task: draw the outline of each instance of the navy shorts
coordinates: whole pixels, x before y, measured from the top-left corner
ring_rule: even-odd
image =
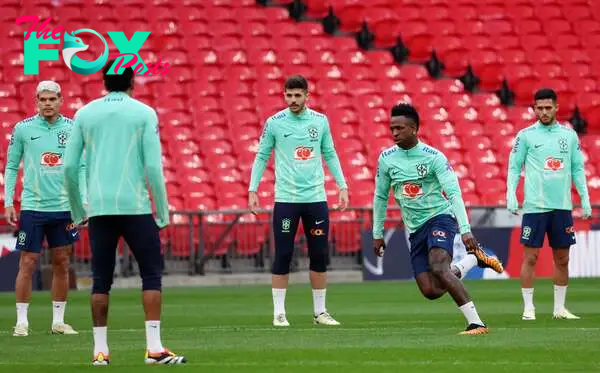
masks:
[[[542,248],[545,236],[547,234],[549,243],[552,248],[567,248],[576,243],[575,235],[574,231],[572,214],[570,210],[553,210],[553,211],[542,213],[533,213],[523,214],[521,236],[520,242],[528,247],[535,248]]]
[[[448,252],[451,258],[453,256],[454,238],[458,231],[458,224],[453,216],[445,214],[436,216],[427,221],[423,226],[409,236],[411,263],[415,277],[421,273],[430,271],[429,262],[429,252],[431,248],[440,248]]]
[[[17,238],[16,249],[23,251],[35,253],[40,253],[45,238],[49,248],[53,248],[71,245],[79,239],[79,232],[76,225],[72,222],[70,212],[44,212],[25,210],[21,212],[19,222],[19,232]]]

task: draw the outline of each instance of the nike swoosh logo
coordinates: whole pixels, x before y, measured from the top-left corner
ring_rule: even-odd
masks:
[[[438,242],[445,242],[445,240],[441,239],[437,239]]]
[[[319,220],[321,221],[316,221],[315,224],[318,225],[324,222],[324,220]]]
[[[33,137],[33,135],[30,139],[33,141],[34,140],[41,138],[41,136]]]
[[[292,133],[287,133],[289,134],[284,134],[284,138],[285,136],[286,138],[292,135]]]
[[[535,145],[534,148],[538,148],[542,146],[544,144],[537,144],[539,145]]]

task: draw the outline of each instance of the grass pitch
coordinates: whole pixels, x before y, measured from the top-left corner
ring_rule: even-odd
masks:
[[[488,336],[457,336],[465,326],[464,318],[447,294],[438,301],[428,301],[419,294],[414,282],[335,284],[328,287],[327,308],[343,325],[339,327],[312,326],[312,298],[308,285],[292,285],[287,294],[287,312],[291,327],[282,330],[272,327],[272,302],[270,286],[165,289],[162,328],[163,344],[174,351],[185,355],[190,362],[185,366],[162,368],[146,367],[143,363],[145,336],[139,290],[114,290],[111,299],[108,340],[111,351],[110,371],[135,372],[151,369],[174,369],[198,372],[358,372],[362,373],[401,372],[600,372],[600,279],[571,279],[566,306],[582,320],[552,320],[553,294],[551,281],[536,282],[535,304],[537,311],[537,321],[521,321],[522,303],[519,284],[515,281],[466,281],[480,315],[492,330]],[[31,335],[25,338],[11,337],[15,316],[14,295],[0,294],[0,343],[3,358],[0,362],[0,372],[35,372],[56,371],[62,373],[108,368],[90,366],[93,345],[88,291],[70,293],[65,320],[81,332],[76,336],[54,336],[49,333],[51,318],[50,293],[34,293],[29,312]]]

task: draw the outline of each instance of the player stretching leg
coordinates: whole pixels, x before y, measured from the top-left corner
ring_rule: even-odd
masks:
[[[163,346],[160,335],[160,325],[162,298],[162,260],[159,230],[169,224],[169,211],[162,165],[162,159],[158,120],[155,110],[130,96],[133,89],[134,73],[131,67],[125,68],[122,74],[107,74],[115,61],[110,61],[103,70],[104,84],[108,94],[87,104],[77,112],[72,135],[65,157],[65,171],[67,182],[67,189],[74,221],[79,225],[87,219],[79,195],[79,184],[76,175],[76,164],[85,146],[89,177],[89,234],[92,256],[93,285],[91,302],[93,325],[94,344],[93,365],[108,365],[110,358],[107,337],[107,322],[110,290],[112,285],[115,262],[115,252],[119,239],[123,237],[138,263],[142,286],[142,299],[145,315],[146,344],[145,364],[185,364],[186,359],[171,352]],[[156,205],[157,215],[156,221],[152,215],[152,208],[146,184],[147,179]]]
[[[398,104],[391,109],[391,130],[395,145],[383,151],[379,157],[374,200],[373,244],[376,255],[382,256],[385,248],[383,234],[390,187],[392,187],[396,201],[401,208],[403,221],[409,232],[411,262],[417,284],[424,297],[432,300],[440,297],[448,291],[466,318],[468,326],[461,334],[472,335],[488,333],[488,329],[480,318],[472,301],[460,279],[476,264],[483,268],[490,268],[499,273],[503,271],[502,265],[496,258],[488,256],[480,247],[471,232],[457,177],[443,153],[419,141],[417,134],[419,127],[419,116],[415,108],[407,104]],[[451,267],[455,234],[457,233],[457,219],[460,234],[469,254],[456,265]],[[448,200],[443,196],[442,190],[447,194]]]
[[[533,301],[534,270],[546,233],[552,250],[555,267],[554,272],[554,306],[553,317],[557,319],[580,319],[566,309],[565,302],[568,280],[569,249],[576,241],[573,227],[571,189],[572,179],[581,198],[583,209],[583,218],[590,218],[592,211],[586,181],[583,158],[576,132],[556,122],[556,115],[558,108],[556,93],[550,89],[541,89],[534,95],[534,107],[538,122],[518,132],[510,157],[507,182],[507,200],[508,210],[514,214],[518,214],[518,203],[516,192],[523,165],[525,165],[525,195],[523,207],[521,242],[525,247],[521,271],[522,294],[524,303],[523,320],[535,320],[535,309]]]
[[[272,269],[272,291],[274,310],[273,326],[289,326],[286,316],[285,299],[296,233],[300,218],[304,227],[307,240],[310,263],[310,279],[312,288],[315,324],[340,325],[327,311],[325,302],[327,277],[329,214],[324,186],[324,172],[321,159],[324,158],[340,190],[339,201],[343,210],[348,206],[348,191],[340,163],[335,150],[327,117],[305,106],[308,95],[308,83],[303,76],[292,76],[286,80],[284,95],[288,108],[267,119],[253,166],[249,188],[249,207],[254,213],[259,204],[257,191],[260,180],[273,149],[275,149],[275,170],[276,176],[273,227],[275,239],[275,258]]]
[[[72,120],[61,115],[59,111],[63,102],[60,86],[52,81],[42,81],[37,85],[36,98],[38,114],[17,123],[13,131],[8,150],[8,157],[5,172],[5,217],[9,224],[15,226],[17,221],[17,213],[13,204],[16,181],[20,163],[24,160],[24,176],[21,211],[16,249],[21,251],[19,270],[16,281],[16,298],[17,320],[13,336],[27,336],[29,332],[28,310],[32,287],[32,275],[36,268],[42,245],[45,237],[52,254],[52,300],[53,318],[51,330],[55,334],[78,334],[69,324],[64,323],[64,317],[69,286],[69,256],[74,242],[78,240],[78,231],[71,219],[68,200],[65,194],[62,157],[73,125]],[[75,171],[77,176],[84,176],[85,169],[77,162]]]

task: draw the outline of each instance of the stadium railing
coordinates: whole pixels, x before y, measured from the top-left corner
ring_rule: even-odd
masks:
[[[171,224],[160,232],[164,261],[165,275],[172,274],[202,275],[210,273],[236,273],[269,272],[273,258],[274,248],[272,217],[272,210],[259,210],[255,216],[247,210],[221,210],[217,211],[175,211],[171,213]],[[331,208],[329,239],[329,269],[334,270],[362,270],[362,237],[370,235],[372,224],[372,208],[350,208],[343,212]],[[468,208],[472,227],[485,226],[514,225],[504,207],[472,206]],[[74,248],[72,256],[73,267],[79,276],[89,276],[91,272],[91,256],[87,228],[81,230],[81,238]],[[122,239],[116,251],[116,266],[115,275],[125,277],[137,275],[137,263]],[[302,224],[299,224],[295,245],[295,253],[290,271],[299,271],[308,270],[308,256],[306,240]],[[398,207],[389,207],[387,215],[386,228],[402,227],[400,211]],[[42,265],[47,265],[51,258],[46,249],[42,257]]]
[[[195,276],[213,273],[266,273],[270,271],[274,250],[272,218],[272,210],[259,210],[255,216],[247,210],[234,210],[204,211],[171,211],[171,224],[161,231],[161,241],[164,260],[164,275],[174,274]],[[329,239],[329,270],[362,270],[362,239],[370,235],[372,224],[372,208],[350,208],[343,212],[331,208]],[[472,227],[514,227],[518,225],[519,218],[508,213],[504,206],[469,206],[468,210]],[[84,227],[72,253],[72,264],[79,278],[91,276],[91,255],[87,229]],[[115,275],[121,277],[138,276],[137,262],[128,249],[125,242],[121,239],[116,250],[116,264]],[[291,272],[308,270],[308,252],[303,227],[299,224],[295,245],[294,257],[291,268]],[[403,228],[399,207],[389,207],[386,222],[386,228]],[[45,249],[42,254],[41,266],[48,265],[50,261],[50,253]],[[594,215],[598,215],[597,209]]]

